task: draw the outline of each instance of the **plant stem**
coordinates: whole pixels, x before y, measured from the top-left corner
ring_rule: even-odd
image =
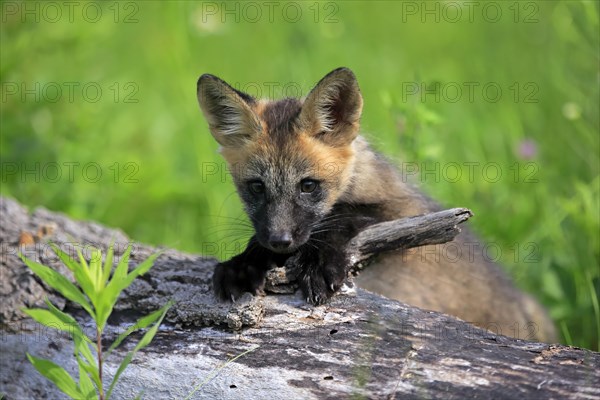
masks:
[[[99,391],[99,398],[100,400],[104,400],[104,392],[102,382],[102,371],[103,367],[102,360],[102,344],[101,340],[102,332],[100,328],[98,326],[97,331],[97,347],[98,367],[98,371],[100,384]]]

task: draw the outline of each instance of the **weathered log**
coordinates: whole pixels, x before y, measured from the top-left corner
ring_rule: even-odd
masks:
[[[582,398],[600,398],[600,354],[583,349],[517,340],[480,329],[452,317],[419,309],[357,289],[336,295],[327,305],[316,307],[309,306],[297,295],[246,296],[234,304],[215,302],[211,293],[210,280],[216,260],[166,249],[157,260],[152,270],[134,283],[119,301],[119,311],[111,321],[110,341],[133,317],[156,309],[171,298],[177,301],[152,345],[137,355],[117,386],[114,398],[132,398],[143,389],[147,398],[182,398],[201,385],[191,398],[345,398],[355,395],[371,398]],[[69,338],[63,333],[46,330],[24,317],[19,308],[25,306],[41,306],[44,296],[48,295],[68,312],[79,313],[72,304],[62,302],[39,283],[18,258],[17,251],[66,272],[44,241],[51,240],[67,250],[80,243],[105,249],[113,239],[119,256],[130,241],[123,233],[94,223],[74,221],[62,215],[38,208],[31,214],[12,199],[0,198],[0,321],[2,325],[0,345],[0,392],[8,398],[61,398],[59,392],[33,369],[26,359],[25,352],[52,359],[77,375]],[[126,341],[107,362],[105,371],[109,377],[115,372],[121,357],[134,343]],[[132,267],[158,249],[133,242]],[[224,362],[249,350],[246,354],[220,369]]]

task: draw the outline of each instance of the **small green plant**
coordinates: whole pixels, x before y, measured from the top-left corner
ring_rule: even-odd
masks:
[[[96,323],[96,334],[94,338],[88,337],[74,318],[56,307],[46,299],[47,309],[23,309],[25,313],[41,324],[54,329],[70,332],[74,342],[74,353],[79,369],[79,383],[66,370],[51,361],[27,354],[28,358],[38,372],[51,381],[63,392],[74,399],[109,399],[120,376],[137,352],[151,342],[172,303],[168,303],[160,309],[142,318],[116,338],[105,353],[102,348],[102,335],[109,317],[121,292],[131,284],[135,278],[149,270],[159,254],[152,255],[129,273],[128,265],[131,249],[130,245],[118,263],[111,277],[111,271],[113,263],[113,246],[109,246],[103,266],[100,250],[93,249],[89,264],[78,249],[79,263],[57,246],[51,243],[54,252],[73,274],[78,287],[67,278],[53,269],[19,255],[28,267],[46,284],[60,293],[67,299],[81,306]],[[148,327],[152,324],[134,348],[123,358],[106,392],[102,376],[103,364],[113,350],[134,331]]]

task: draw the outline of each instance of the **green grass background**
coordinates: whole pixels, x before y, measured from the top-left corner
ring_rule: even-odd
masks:
[[[599,7],[596,1],[495,2],[484,13],[482,1],[470,16],[465,6],[459,19],[446,2],[426,2],[435,14],[423,14],[423,2],[361,1],[276,3],[271,17],[263,2],[254,2],[262,12],[237,2],[110,2],[77,4],[71,18],[64,7],[60,18],[42,3],[26,2],[34,14],[23,14],[24,3],[3,2],[1,33],[1,133],[2,193],[31,206],[41,205],[83,219],[90,219],[121,228],[136,240],[227,258],[237,251],[248,233],[231,218],[243,218],[242,209],[196,103],[195,87],[198,76],[208,71],[253,94],[278,96],[308,91],[321,76],[340,65],[350,67],[357,74],[365,102],[362,128],[375,146],[403,166],[439,171],[425,176],[415,175],[423,189],[448,206],[466,206],[477,215],[468,224],[487,241],[520,287],[532,293],[546,305],[562,333],[562,342],[598,350],[600,317],[598,306],[599,288]],[[482,92],[487,83],[501,88],[502,96],[494,102],[495,91]],[[415,84],[427,90],[426,94],[410,94],[407,89]],[[452,162],[461,167],[462,177],[456,179]],[[535,147],[534,154],[523,154],[523,145]],[[466,85],[476,85],[471,99]],[[498,6],[503,15],[492,23]],[[73,97],[69,98],[68,85],[75,85]],[[458,98],[454,90],[458,86],[464,91]],[[103,90],[96,101],[95,86]],[[56,84],[64,90],[57,96]]]

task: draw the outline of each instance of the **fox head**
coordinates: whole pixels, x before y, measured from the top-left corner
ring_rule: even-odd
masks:
[[[220,145],[220,151],[228,165],[238,192],[256,232],[256,238],[262,246],[278,253],[290,253],[307,242],[312,234],[322,228],[321,221],[350,185],[355,159],[353,143],[358,134],[362,105],[362,97],[354,74],[348,68],[340,68],[331,72],[318,82],[305,99],[288,98],[272,101],[256,99],[235,89],[214,75],[204,74],[198,80],[197,93],[200,106],[213,136]]]

